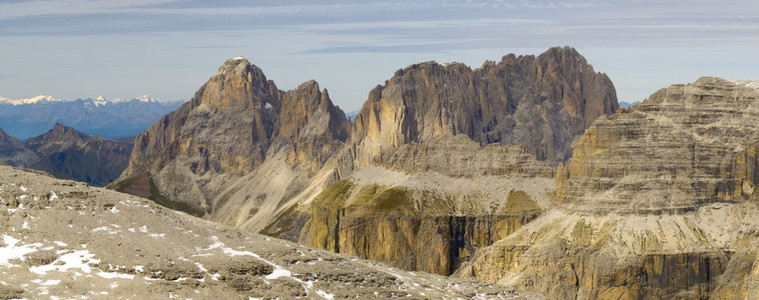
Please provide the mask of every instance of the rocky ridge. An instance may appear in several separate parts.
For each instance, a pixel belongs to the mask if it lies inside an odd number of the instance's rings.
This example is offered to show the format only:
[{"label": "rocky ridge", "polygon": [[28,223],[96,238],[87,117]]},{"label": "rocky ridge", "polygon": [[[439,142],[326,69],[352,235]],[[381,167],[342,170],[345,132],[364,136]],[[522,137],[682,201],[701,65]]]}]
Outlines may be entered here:
[{"label": "rocky ridge", "polygon": [[77,180],[98,186],[103,186],[115,180],[127,166],[130,150],[128,146],[115,140],[105,139],[99,136],[91,136],[77,131],[73,128],[56,123],[54,127],[46,133],[30,139],[25,142],[26,146],[39,154],[40,160],[26,167],[47,172],[58,178]]},{"label": "rocky ridge", "polygon": [[348,298],[464,298],[485,299],[502,298],[515,299],[540,296],[510,290],[500,286],[401,270],[375,263],[296,245],[290,242],[253,234],[246,234],[231,228],[164,208],[144,199],[100,188],[87,187],[79,182],[55,179],[48,176],[0,165],[0,268],[0,298],[77,298],[98,299],[131,298],[149,299],[182,298],[214,298],[237,299],[262,298],[298,298],[319,299]]},{"label": "rocky ridge", "polygon": [[561,206],[548,212],[504,239],[478,252],[472,262],[459,270],[458,275],[475,277],[481,280],[519,286],[523,289],[545,293],[550,298],[594,298],[601,299],[677,297],[687,299],[752,299],[757,297],[756,271],[759,240],[759,208],[757,204],[757,141],[759,137],[758,107],[759,93],[756,89],[717,78],[704,77],[691,84],[670,86],[655,93],[638,105],[598,119],[575,144],[572,159],[557,172],[557,196]]},{"label": "rocky ridge", "polygon": [[464,134],[483,145],[495,143],[500,144],[522,145],[540,160],[552,163],[563,162],[570,158],[572,142],[599,116],[616,112],[618,106],[615,89],[606,74],[597,73],[575,49],[568,47],[555,47],[538,56],[505,55],[499,63],[490,61],[473,70],[464,64],[456,63],[443,65],[435,62],[420,63],[398,70],[386,84],[373,89],[356,118],[351,140],[358,145],[353,156],[358,167],[370,165],[377,154],[387,147],[397,147],[410,142],[422,143],[444,134]]},{"label": "rocky ridge", "polygon": [[18,167],[30,165],[36,162],[40,159],[36,153],[30,149],[20,140],[7,134],[1,127],[0,130],[0,163],[4,163],[9,165]]}]

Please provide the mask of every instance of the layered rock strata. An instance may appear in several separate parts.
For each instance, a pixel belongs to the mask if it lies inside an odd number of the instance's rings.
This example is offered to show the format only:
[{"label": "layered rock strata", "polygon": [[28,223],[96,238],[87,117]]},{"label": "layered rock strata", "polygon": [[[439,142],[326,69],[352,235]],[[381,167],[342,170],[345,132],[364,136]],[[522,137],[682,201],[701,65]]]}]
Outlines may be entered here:
[{"label": "layered rock strata", "polygon": [[755,270],[759,241],[759,209],[757,200],[757,144],[759,140],[759,92],[753,88],[716,78],[704,77],[689,85],[673,85],[657,92],[637,106],[597,120],[575,144],[573,156],[569,163],[558,171],[558,199],[564,205],[549,212],[502,240],[478,252],[472,262],[459,270],[458,275],[472,276],[486,281],[517,285],[524,289],[544,292],[551,298],[633,299],[674,297],[688,299],[752,299],[758,297]]},{"label": "layered rock strata", "polygon": [[502,146],[493,144],[481,149],[479,145],[464,135],[453,136],[447,135],[423,144],[405,144],[396,151],[376,158],[378,166],[365,167],[331,186],[317,196],[310,204],[310,219],[300,238],[300,242],[333,251],[385,262],[409,270],[417,270],[449,275],[477,249],[487,246],[511,233],[536,217],[544,210],[553,206],[554,172],[550,165],[538,161],[521,146]]}]

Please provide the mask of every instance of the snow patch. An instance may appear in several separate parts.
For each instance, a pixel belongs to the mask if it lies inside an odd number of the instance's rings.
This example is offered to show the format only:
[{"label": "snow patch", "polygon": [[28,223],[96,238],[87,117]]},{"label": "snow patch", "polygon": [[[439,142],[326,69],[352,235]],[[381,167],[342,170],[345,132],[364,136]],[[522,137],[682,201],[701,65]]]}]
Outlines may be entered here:
[{"label": "snow patch", "polygon": [[29,253],[36,252],[41,245],[40,243],[29,244],[29,245],[16,246],[20,241],[20,240],[8,235],[3,235],[2,239],[6,247],[0,247],[0,266],[8,267],[12,266],[8,261],[15,259],[24,260],[24,256]]},{"label": "snow patch", "polygon": [[334,295],[321,290],[316,290],[316,293],[320,296],[326,299],[330,300],[334,299]]},{"label": "snow patch", "polygon": [[102,272],[102,271],[95,274],[98,275],[98,276],[109,279],[121,278],[122,279],[134,279],[135,275],[127,274],[112,272]]},{"label": "snow patch", "polygon": [[56,199],[59,199],[58,195],[53,191],[51,191],[50,194],[49,199],[47,200],[52,201]]},{"label": "snow patch", "polygon": [[759,91],[759,80],[753,80],[755,81],[749,80],[735,80],[731,82],[737,85],[742,86],[743,86],[754,89],[754,90]]},{"label": "snow patch", "polygon": [[[34,273],[44,275],[51,271],[55,271],[64,272],[73,269],[78,269],[85,273],[91,273],[93,268],[88,265],[91,263],[95,264],[101,261],[98,259],[94,259],[95,255],[86,250],[77,250],[61,256],[52,263],[45,265],[30,267],[29,270]],[[75,273],[74,277],[78,277],[79,273]]]}]

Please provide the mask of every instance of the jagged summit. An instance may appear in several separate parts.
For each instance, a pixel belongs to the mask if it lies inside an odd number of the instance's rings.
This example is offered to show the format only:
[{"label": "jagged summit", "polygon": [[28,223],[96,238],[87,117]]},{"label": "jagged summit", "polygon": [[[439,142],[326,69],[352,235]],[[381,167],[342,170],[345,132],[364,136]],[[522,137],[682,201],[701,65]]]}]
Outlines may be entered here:
[{"label": "jagged summit", "polygon": [[570,47],[555,47],[536,57],[531,55],[517,56],[513,54],[505,55],[499,63],[486,63],[474,70],[463,64],[442,65],[434,62],[415,64],[397,71],[386,83],[373,89],[354,122],[352,141],[363,144],[364,153],[358,153],[357,165],[366,165],[381,147],[394,147],[411,142],[422,143],[444,134],[465,134],[482,145],[493,143],[523,145],[539,159],[553,163],[566,161],[571,155],[571,144],[598,116],[615,112],[618,108],[615,87],[606,75],[595,71],[576,50]]},{"label": "jagged summit", "polygon": [[292,152],[288,161],[291,165],[311,165],[317,170],[329,155],[320,149],[337,149],[333,142],[342,143],[347,135],[347,122],[342,111],[331,103],[326,92],[321,93],[315,80],[305,83],[294,91],[285,92],[278,89],[273,81],[268,80],[261,69],[240,57],[226,60],[214,75],[196,92],[194,97],[175,111],[165,116],[137,137],[129,166],[122,175],[121,180],[148,174],[157,187],[151,190],[167,195],[169,199],[180,199],[199,209],[211,211],[210,202],[229,181],[251,172],[280,150]]}]

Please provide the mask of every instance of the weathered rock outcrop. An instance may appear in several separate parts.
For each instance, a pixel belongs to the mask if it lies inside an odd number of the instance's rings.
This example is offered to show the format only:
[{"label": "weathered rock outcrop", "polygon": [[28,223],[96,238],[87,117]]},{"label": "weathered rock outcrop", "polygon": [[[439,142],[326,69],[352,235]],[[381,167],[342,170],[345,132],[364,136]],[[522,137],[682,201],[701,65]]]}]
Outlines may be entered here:
[{"label": "weathered rock outcrop", "polygon": [[548,164],[538,161],[521,146],[504,146],[492,144],[483,148],[463,134],[456,136],[445,135],[422,144],[407,144],[377,157],[376,166],[366,167],[331,186],[317,196],[310,204],[310,219],[300,238],[300,242],[329,250],[384,262],[409,270],[416,270],[448,275],[471,256],[475,250],[501,239],[536,217],[544,210],[553,206],[554,172]]},{"label": "weathered rock outcrop", "polygon": [[378,263],[355,259],[255,234],[247,234],[231,228],[163,208],[147,200],[100,188],[87,187],[77,182],[51,178],[47,176],[0,165],[0,297],[36,299],[56,298],[133,299],[164,299],[175,298],[226,299],[273,298],[296,299],[392,298],[397,297],[445,299],[468,298],[507,299],[533,299],[540,296],[514,291],[501,286],[396,269]]},{"label": "weathered rock outcrop", "polygon": [[39,161],[39,156],[33,151],[27,148],[21,140],[9,135],[0,127],[0,163],[8,164],[8,165],[20,167],[27,166]]},{"label": "weathered rock outcrop", "polygon": [[618,108],[615,90],[607,75],[595,71],[575,49],[555,47],[538,56],[505,55],[499,63],[489,62],[474,70],[460,63],[442,65],[434,62],[416,64],[397,71],[393,78],[372,90],[355,121],[352,139],[356,144],[355,162],[359,167],[370,165],[383,148],[396,147],[412,142],[423,143],[443,134],[464,134],[483,145],[494,143],[522,145],[540,160],[554,163],[566,161],[570,157],[572,142],[599,116],[616,112]]},{"label": "weathered rock outcrop", "polygon": [[759,136],[759,91],[717,78],[704,77],[689,85],[673,85],[657,92],[637,106],[597,120],[575,144],[573,156],[567,166],[559,168],[557,196],[562,206],[549,212],[497,243],[478,252],[472,262],[458,271],[459,275],[476,277],[482,280],[518,285],[525,289],[545,292],[552,298],[636,299],[672,297],[690,299],[715,299],[756,298],[755,261],[759,246],[759,203],[755,187],[759,183],[757,157]]},{"label": "weathered rock outcrop", "polygon": [[[509,234],[554,205],[553,164],[565,161],[570,155],[572,143],[595,118],[616,111],[618,107],[614,88],[606,75],[598,73],[571,47],[549,49],[538,57],[507,55],[499,63],[489,62],[474,70],[462,64],[421,63],[397,71],[393,78],[373,90],[356,119],[349,144],[336,159],[340,168],[337,172],[343,180],[312,199],[309,221],[298,240],[310,245],[381,261],[407,269],[449,274],[470,257],[475,250],[488,245]],[[395,177],[398,181],[389,181],[384,177]]]},{"label": "weathered rock outcrop", "polygon": [[73,128],[56,123],[54,127],[46,133],[30,139],[25,142],[26,146],[38,153],[41,158],[38,162],[27,166],[30,168],[45,171],[58,178],[78,180],[99,186],[104,186],[117,178],[127,166],[131,148],[124,144],[114,140],[105,139],[98,136],[91,136],[77,131]]}]

